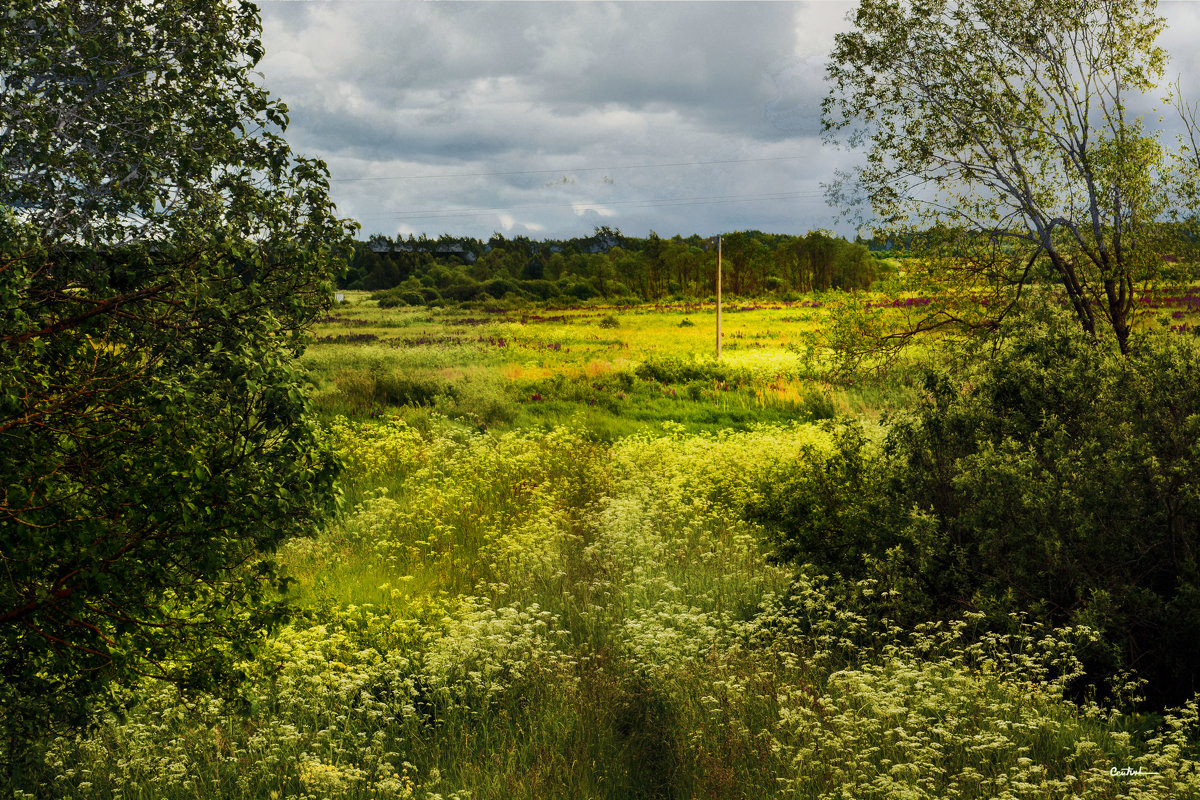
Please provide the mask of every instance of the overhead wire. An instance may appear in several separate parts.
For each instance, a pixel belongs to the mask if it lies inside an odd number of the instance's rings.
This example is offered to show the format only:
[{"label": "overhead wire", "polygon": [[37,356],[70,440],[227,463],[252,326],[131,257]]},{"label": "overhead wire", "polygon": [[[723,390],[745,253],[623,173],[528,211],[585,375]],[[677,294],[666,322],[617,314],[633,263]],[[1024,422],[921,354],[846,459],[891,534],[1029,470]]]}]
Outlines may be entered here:
[{"label": "overhead wire", "polygon": [[677,162],[652,164],[581,167],[562,167],[553,169],[521,170],[468,173],[451,173],[424,175],[364,176],[344,178],[330,178],[331,183],[342,182],[438,179],[455,178],[553,174],[644,169],[702,166],[798,160],[806,156],[780,156],[759,158]]},{"label": "overhead wire", "polygon": [[708,205],[728,203],[813,198],[824,196],[822,191],[798,191],[745,195],[732,195],[683,198],[659,198],[602,202],[584,201],[516,206],[410,210],[393,211],[390,215],[397,218],[414,219],[434,219],[477,216],[523,210],[557,208],[589,209],[596,210],[617,206],[630,207],[665,207],[691,205]]},{"label": "overhead wire", "polygon": [[[408,209],[389,212],[389,216],[397,219],[416,220],[429,220],[476,217],[520,211],[565,208],[603,212],[611,208],[650,208],[815,198],[824,195],[819,191],[794,191],[739,195],[727,195],[602,201],[576,200],[557,203],[544,203],[514,206]],[[802,159],[806,156],[779,156],[754,158],[682,161],[646,164],[570,167],[561,167],[552,169],[518,170],[420,175],[362,176],[350,178],[330,178],[331,183],[345,183],[369,181],[393,181],[534,175],[552,175],[592,172],[612,172],[622,170],[638,170],[788,161]]]}]

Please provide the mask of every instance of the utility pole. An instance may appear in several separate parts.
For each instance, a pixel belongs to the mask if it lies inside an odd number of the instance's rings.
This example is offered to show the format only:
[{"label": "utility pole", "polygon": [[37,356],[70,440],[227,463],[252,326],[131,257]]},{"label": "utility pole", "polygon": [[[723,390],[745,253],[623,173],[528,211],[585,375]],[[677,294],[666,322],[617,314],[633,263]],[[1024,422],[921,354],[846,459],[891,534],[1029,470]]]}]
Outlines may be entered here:
[{"label": "utility pole", "polygon": [[722,271],[721,273],[722,261],[721,236],[718,234],[718,255],[717,268],[716,291],[716,360],[720,362],[721,356],[721,326],[722,300],[721,296],[722,284]]}]

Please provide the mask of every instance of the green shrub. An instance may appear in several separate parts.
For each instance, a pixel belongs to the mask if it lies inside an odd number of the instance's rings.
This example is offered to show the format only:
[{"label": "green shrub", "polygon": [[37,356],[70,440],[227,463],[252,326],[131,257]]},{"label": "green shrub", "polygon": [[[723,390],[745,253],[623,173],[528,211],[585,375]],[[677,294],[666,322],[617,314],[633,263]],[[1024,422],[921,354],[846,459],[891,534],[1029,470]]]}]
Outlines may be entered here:
[{"label": "green shrub", "polygon": [[436,290],[426,288],[420,291],[397,288],[372,293],[370,298],[377,301],[380,308],[391,308],[401,306],[419,306],[425,304],[427,297],[441,299]]},{"label": "green shrub", "polygon": [[559,290],[557,285],[549,280],[539,279],[532,279],[528,280],[522,280],[517,282],[519,289],[530,296],[543,301],[552,299],[559,296]]},{"label": "green shrub", "polygon": [[380,308],[390,308],[405,304],[399,298],[400,289],[388,289],[374,292],[370,295],[370,299],[377,301]]},{"label": "green shrub", "polygon": [[491,426],[509,424],[515,419],[517,409],[509,397],[505,384],[486,380],[464,381],[454,393],[444,393],[435,405],[437,410],[449,417],[469,422],[484,428]]},{"label": "green shrub", "polygon": [[600,292],[590,283],[585,281],[569,284],[565,292],[567,296],[580,300],[588,300],[600,296]]},{"label": "green shrub", "polygon": [[882,584],[871,608],[913,622],[977,609],[998,627],[1020,610],[1049,625],[1087,625],[1102,634],[1099,642],[1082,652],[1089,688],[1115,692],[1131,669],[1147,681],[1147,699],[1158,706],[1190,698],[1200,680],[1200,569],[1200,348],[1192,338],[1147,334],[1127,358],[1110,342],[1085,336],[1076,322],[1048,309],[1026,314],[1007,326],[996,354],[957,377],[945,373],[929,374],[918,407],[892,421],[880,447],[849,422],[839,427],[833,452],[768,487],[752,514],[770,526],[780,558],[829,570],[849,581],[871,576]]},{"label": "green shrub", "polygon": [[457,389],[453,384],[439,377],[426,375],[415,375],[397,372],[379,372],[376,376],[376,397],[379,401],[393,405],[419,405],[424,406],[433,405],[437,398],[442,396],[453,397],[457,396]]},{"label": "green shrub", "polygon": [[697,381],[710,383],[715,382],[736,382],[746,377],[741,371],[726,366],[718,362],[695,361],[676,357],[652,357],[638,366],[635,371],[636,375],[644,380],[651,380],[666,384],[684,384]]},{"label": "green shrub", "polygon": [[451,286],[443,290],[442,294],[444,298],[462,302],[472,301],[477,299],[484,293],[481,284],[473,283],[459,283]]},{"label": "green shrub", "polygon": [[371,407],[383,404],[397,406],[409,405],[420,406],[431,406],[440,398],[455,399],[458,395],[458,390],[453,384],[437,376],[414,374],[386,369],[376,363],[366,368],[355,368],[342,370],[334,377],[334,383],[340,391],[351,403]]},{"label": "green shrub", "polygon": [[506,278],[494,278],[482,284],[482,291],[494,299],[499,299],[511,294],[520,297],[524,296],[516,281]]}]

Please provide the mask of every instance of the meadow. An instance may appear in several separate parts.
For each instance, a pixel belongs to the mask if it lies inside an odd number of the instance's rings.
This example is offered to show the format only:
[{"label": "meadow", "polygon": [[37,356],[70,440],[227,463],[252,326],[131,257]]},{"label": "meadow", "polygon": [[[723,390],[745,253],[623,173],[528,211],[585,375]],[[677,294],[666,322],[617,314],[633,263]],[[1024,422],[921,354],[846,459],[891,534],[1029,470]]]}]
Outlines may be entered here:
[{"label": "meadow", "polygon": [[[1008,635],[971,635],[972,619],[884,632],[842,603],[825,575],[773,561],[762,527],[747,513],[790,473],[832,448],[830,419],[854,416],[871,432],[914,398],[916,369],[938,354],[927,348],[872,382],[838,373],[820,338],[846,300],[839,293],[726,305],[722,359],[716,361],[713,305],[534,307],[497,302],[470,308],[381,308],[364,293],[351,293],[319,326],[304,357],[325,439],[344,462],[341,515],[316,537],[289,542],[278,558],[295,582],[296,619],[263,641],[237,694],[184,699],[161,683],[126,688],[128,708],[84,734],[58,737],[47,755],[49,795],[66,798],[269,798],[275,800],[434,798],[1160,798],[1200,796],[1200,710],[1194,702],[1161,715],[1132,714],[1062,696],[1081,668],[1071,648],[1090,631],[1019,626]],[[1190,291],[1151,296],[1142,323],[1165,328],[1193,326],[1200,302]],[[919,297],[869,295],[876,312],[899,317],[922,305]]]},{"label": "meadow", "polygon": [[799,301],[744,301],[724,304],[722,360],[715,360],[715,303],[530,308],[496,301],[470,309],[402,308],[379,309],[362,293],[351,293],[351,303],[342,306],[315,328],[315,345],[303,358],[314,377],[317,404],[322,413],[360,419],[398,414],[419,419],[429,410],[481,428],[546,428],[568,424],[608,439],[678,423],[691,432],[742,429],[759,424],[831,417],[839,413],[877,415],[881,409],[906,401],[901,380],[884,388],[818,385],[820,366],[802,353],[813,348],[828,302],[840,303],[835,292]]}]

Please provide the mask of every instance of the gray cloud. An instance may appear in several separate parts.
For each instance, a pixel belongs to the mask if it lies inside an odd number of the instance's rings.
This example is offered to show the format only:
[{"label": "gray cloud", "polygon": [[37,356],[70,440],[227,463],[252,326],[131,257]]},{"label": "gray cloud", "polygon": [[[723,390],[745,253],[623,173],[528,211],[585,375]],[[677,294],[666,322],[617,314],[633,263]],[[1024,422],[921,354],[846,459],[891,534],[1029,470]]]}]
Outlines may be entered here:
[{"label": "gray cloud", "polygon": [[[834,225],[834,213],[822,200],[820,184],[856,156],[824,148],[819,140],[825,57],[855,4],[849,0],[800,3],[565,3],[263,2],[265,85],[293,109],[289,140],[296,150],[324,158],[330,164],[339,210],[362,221],[367,232],[446,232],[485,236],[495,229],[555,237],[585,234],[596,224],[615,225],[632,234],[713,233],[747,227],[790,233]],[[1200,9],[1187,2],[1164,2],[1163,10],[1172,21],[1163,41],[1176,57],[1168,74],[1196,75],[1200,68],[1192,41],[1200,25]]]},{"label": "gray cloud", "polygon": [[825,60],[819,56],[811,56],[777,72],[773,77],[776,89],[776,97],[766,104],[766,119],[778,130],[785,135],[816,136],[821,133],[821,116],[820,103],[825,91],[824,82]]}]

